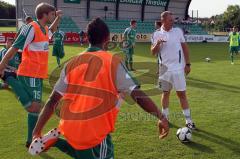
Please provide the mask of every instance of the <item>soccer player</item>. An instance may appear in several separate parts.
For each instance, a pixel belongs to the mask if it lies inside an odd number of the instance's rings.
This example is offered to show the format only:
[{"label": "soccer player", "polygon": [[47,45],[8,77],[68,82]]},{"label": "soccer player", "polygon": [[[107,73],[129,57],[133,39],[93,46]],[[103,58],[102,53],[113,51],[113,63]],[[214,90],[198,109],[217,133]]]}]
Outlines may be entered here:
[{"label": "soccer player", "polygon": [[[0,61],[2,60],[6,53],[8,49],[12,46],[13,42],[13,39],[12,38],[8,38],[6,42],[6,44],[3,49],[0,50]],[[7,89],[8,87],[8,83],[7,85],[6,78],[7,80],[6,76],[2,78],[3,82],[4,83],[0,83],[0,88],[3,89]],[[16,70],[17,69],[12,70],[14,69],[6,69],[6,73],[7,71],[9,72],[13,72],[13,74]],[[18,57],[14,58],[16,57],[13,58],[18,60],[18,66],[20,62],[20,58]],[[11,61],[12,64],[16,64],[15,63],[14,59],[13,61]],[[16,77],[15,73],[14,76]],[[14,66],[13,68],[15,68]]]},{"label": "soccer player", "polygon": [[182,30],[178,28],[173,28],[174,20],[173,15],[170,11],[166,11],[161,14],[161,18],[162,26],[160,30],[155,33],[155,37],[153,41],[153,44],[151,48],[153,55],[159,54],[159,59],[160,63],[159,68],[160,68],[159,73],[159,86],[163,91],[161,103],[163,108],[162,111],[166,118],[169,118],[169,98],[172,87],[175,89],[181,105],[186,121],[186,126],[191,129],[195,129],[195,125],[191,118],[190,110],[186,93],[186,85],[185,74],[187,75],[191,72],[191,67],[189,55],[189,50],[184,38]]},{"label": "soccer player", "polygon": [[[153,34],[152,33],[151,42],[153,46],[154,37],[155,39],[154,35],[156,32],[160,30],[162,23],[161,25],[161,21],[155,21],[155,30]],[[157,53],[157,71],[156,73],[158,76],[159,72],[159,58]]]},{"label": "soccer player", "polygon": [[128,70],[132,71],[136,71],[133,68],[133,57],[135,44],[136,34],[136,30],[135,30],[137,25],[137,21],[135,20],[131,20],[130,23],[130,27],[126,28],[123,34],[124,34],[124,38],[123,39],[128,41],[129,44],[130,42],[130,47],[125,50],[125,64]]},{"label": "soccer player", "polygon": [[[38,119],[38,115],[41,109],[42,89],[43,79],[47,78],[48,70],[48,64],[49,42],[49,38],[56,30],[62,14],[62,11],[56,11],[55,7],[47,3],[40,3],[35,10],[37,21],[34,21],[25,26],[24,27],[12,46],[7,52],[0,64],[0,75],[2,76],[4,75],[4,71],[10,59],[17,53],[18,49],[23,50],[22,56],[22,60],[17,72],[17,77],[25,91],[28,93],[31,98],[31,103],[25,104],[25,108],[28,113],[28,136],[26,144],[26,148],[30,145],[32,137],[32,132]],[[53,22],[49,28],[48,28],[47,24]]]},{"label": "soccer player", "polygon": [[64,152],[76,159],[94,159],[98,158],[105,159],[114,159],[114,154],[112,140],[110,135],[114,130],[116,118],[120,108],[121,94],[129,93],[134,100],[146,111],[157,117],[159,121],[160,138],[167,136],[169,130],[167,121],[161,113],[161,112],[148,96],[145,95],[131,77],[119,57],[104,50],[105,46],[109,41],[110,35],[109,29],[102,19],[96,18],[89,23],[87,27],[87,34],[90,45],[88,49],[68,62],[65,66],[55,87],[41,113],[33,133],[34,138],[41,136],[43,128],[54,112],[61,99],[62,102],[59,129],[66,140],[60,138],[55,145],[57,147]]},{"label": "soccer player", "polygon": [[[10,86],[17,97],[18,99],[24,107],[26,107],[30,105],[32,101],[31,97],[28,93],[24,88],[21,83],[17,78],[17,72],[19,65],[21,62],[21,57],[20,53],[16,53],[10,60],[4,70],[4,76],[0,78],[5,82],[5,84]],[[13,38],[9,38],[8,40],[7,38],[6,48],[0,51],[0,61],[3,59],[7,51],[12,45],[14,41],[14,39]]]},{"label": "soccer player", "polygon": [[80,42],[81,47],[82,46],[84,42],[84,38],[85,34],[83,30],[82,31],[81,30],[79,34]]},{"label": "soccer player", "polygon": [[62,31],[58,29],[53,35],[53,49],[52,56],[56,56],[57,63],[60,68],[60,58],[61,60],[64,56],[65,55],[64,50],[64,43],[65,33]]},{"label": "soccer player", "polygon": [[237,28],[238,27],[234,26],[231,33],[229,35],[229,49],[231,60],[231,64],[234,64],[234,53],[237,54],[238,54],[239,46],[239,41],[240,37],[238,31],[237,33]]}]

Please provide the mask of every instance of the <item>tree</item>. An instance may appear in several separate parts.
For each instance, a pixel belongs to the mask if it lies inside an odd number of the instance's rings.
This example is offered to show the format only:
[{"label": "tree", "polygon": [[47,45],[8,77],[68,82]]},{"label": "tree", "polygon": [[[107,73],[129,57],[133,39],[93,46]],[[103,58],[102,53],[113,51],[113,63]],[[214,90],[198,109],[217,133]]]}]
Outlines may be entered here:
[{"label": "tree", "polygon": [[[5,2],[1,1],[0,2],[0,19],[15,19],[16,17],[16,10],[15,6]],[[0,26],[16,25],[15,24],[15,22],[12,22],[0,21]]]},{"label": "tree", "polygon": [[[238,5],[229,5],[227,9],[224,13],[219,15],[213,16],[211,18],[214,22],[214,27],[213,27],[215,31],[227,31],[225,30],[234,26],[236,26],[240,27],[240,6]],[[210,22],[209,24],[206,24],[210,27],[208,28],[212,27]]]}]

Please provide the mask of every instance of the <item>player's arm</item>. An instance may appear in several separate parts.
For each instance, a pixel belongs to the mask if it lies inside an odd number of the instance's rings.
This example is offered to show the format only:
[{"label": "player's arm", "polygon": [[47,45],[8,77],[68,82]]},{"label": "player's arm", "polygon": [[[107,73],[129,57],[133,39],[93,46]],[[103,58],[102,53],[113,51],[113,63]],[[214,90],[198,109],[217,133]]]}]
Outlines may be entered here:
[{"label": "player's arm", "polygon": [[184,57],[186,65],[185,68],[185,74],[187,75],[191,72],[191,68],[190,55],[189,49],[184,37],[183,31],[180,29],[179,28],[179,33],[180,41],[183,52]]},{"label": "player's arm", "polygon": [[131,92],[131,96],[136,103],[145,111],[153,115],[159,119],[159,121],[158,123],[160,136],[159,136],[161,139],[167,136],[169,132],[168,120],[163,116],[161,112],[157,107],[153,101],[141,90],[137,88],[136,88]]},{"label": "player's arm", "polygon": [[59,102],[62,97],[62,95],[56,91],[53,91],[48,100],[46,104],[40,114],[37,123],[33,132],[33,138],[35,138],[41,136],[41,132],[43,128],[46,124],[47,122],[53,114]]},{"label": "player's arm", "polygon": [[0,75],[3,75],[4,70],[6,67],[10,59],[12,59],[15,55],[17,53],[18,49],[24,50],[24,47],[31,43],[34,38],[34,28],[30,25],[25,25],[22,29],[19,35],[15,41],[14,42],[12,46],[7,52],[0,64]]},{"label": "player's arm", "polygon": [[38,122],[37,123],[33,132],[33,138],[35,138],[41,136],[41,132],[43,128],[54,112],[56,108],[57,107],[59,102],[63,95],[66,91],[67,87],[67,85],[65,82],[65,67],[64,67],[61,73],[60,77],[55,86],[54,89],[51,94],[47,102],[41,112],[39,116]]},{"label": "player's arm", "polygon": [[189,57],[190,52],[189,54],[189,49],[187,43],[181,43],[182,48],[183,50],[184,58],[186,63],[185,70],[186,75],[188,75],[190,73],[191,69],[190,56]]},{"label": "player's arm", "polygon": [[9,48],[7,52],[1,61],[0,66],[0,76],[3,76],[4,72],[4,69],[7,67],[8,63],[17,52],[19,50],[17,48],[11,47],[10,50]]},{"label": "player's arm", "polygon": [[183,51],[186,64],[190,64],[190,58],[189,53],[190,55],[189,50],[187,43],[181,43],[181,44]]},{"label": "player's arm", "polygon": [[130,95],[137,104],[145,111],[155,116],[159,119],[159,123],[160,137],[163,138],[166,136],[167,136],[169,130],[168,126],[168,122],[163,116],[161,112],[150,98],[141,90],[140,91],[140,87],[136,80],[133,79],[127,70],[127,68],[121,62],[120,64],[117,71],[116,86],[121,95],[126,94],[126,93]]},{"label": "player's arm", "polygon": [[161,40],[158,40],[157,43],[156,43],[152,45],[151,44],[151,49],[152,55],[157,55],[159,53],[162,42]]},{"label": "player's arm", "polygon": [[128,31],[129,33],[128,29],[125,29],[124,33],[123,34],[123,40],[127,40],[128,38]]},{"label": "player's arm", "polygon": [[56,17],[54,21],[49,28],[49,31],[50,29],[52,33],[56,32],[57,30],[57,28],[60,22],[61,16],[62,18],[63,12],[61,10],[57,10],[59,11],[56,11]]}]

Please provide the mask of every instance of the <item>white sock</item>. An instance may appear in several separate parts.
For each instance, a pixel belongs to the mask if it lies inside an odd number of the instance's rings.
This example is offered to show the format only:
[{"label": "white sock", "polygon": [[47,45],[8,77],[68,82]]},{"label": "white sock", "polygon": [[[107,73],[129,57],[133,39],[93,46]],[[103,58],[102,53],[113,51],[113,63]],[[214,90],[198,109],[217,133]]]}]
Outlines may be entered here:
[{"label": "white sock", "polygon": [[162,108],[162,112],[164,116],[168,119],[169,113],[169,108],[164,108],[166,109]]},{"label": "white sock", "polygon": [[186,120],[186,125],[188,123],[192,123],[191,115],[189,107],[188,109],[184,109],[183,112],[184,115]]}]

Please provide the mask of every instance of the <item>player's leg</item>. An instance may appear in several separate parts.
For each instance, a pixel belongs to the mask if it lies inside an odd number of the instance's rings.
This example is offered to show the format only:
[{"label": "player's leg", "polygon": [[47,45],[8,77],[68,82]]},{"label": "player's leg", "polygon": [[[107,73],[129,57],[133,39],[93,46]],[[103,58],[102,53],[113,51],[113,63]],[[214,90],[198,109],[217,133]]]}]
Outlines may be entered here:
[{"label": "player's leg", "polygon": [[38,116],[40,112],[41,108],[42,89],[42,79],[26,77],[22,76],[18,76],[19,81],[20,81],[23,86],[25,91],[28,92],[28,93],[32,99],[32,102],[30,106],[26,108],[26,109],[28,113],[28,120],[27,118],[28,124],[28,136],[26,146],[29,146],[32,140],[32,133],[38,119]]},{"label": "player's leg", "polygon": [[14,77],[11,76],[7,78],[6,81],[12,89],[15,94],[22,105],[25,109],[30,106],[31,106],[32,100],[30,96],[25,90],[20,81]]},{"label": "player's leg", "polygon": [[163,91],[161,100],[162,110],[163,115],[168,119],[169,119],[169,105],[170,91]]},{"label": "player's leg", "polygon": [[58,55],[56,56],[58,67],[60,67],[60,59],[62,59],[65,55],[64,51],[64,47],[63,46],[59,46],[58,49]]},{"label": "player's leg", "polygon": [[132,46],[129,50],[129,61],[130,69],[131,71],[135,71],[135,69],[133,69],[133,59],[134,49]]},{"label": "player's leg", "polygon": [[192,129],[195,129],[195,125],[192,120],[191,115],[190,109],[186,93],[186,82],[184,70],[180,70],[182,71],[176,71],[173,76],[173,86],[175,89],[180,102],[180,104],[182,108],[183,114],[185,118],[186,122],[186,126]]},{"label": "player's leg", "polygon": [[98,145],[93,148],[88,149],[86,150],[82,150],[76,151],[76,159],[114,159],[114,148],[111,137],[109,134],[102,142],[102,143]]},{"label": "player's leg", "polygon": [[161,70],[164,68],[159,68],[161,69],[159,75],[159,86],[160,90],[162,90],[163,91],[161,99],[162,111],[163,115],[168,119],[169,119],[169,103],[170,93],[172,88],[172,84],[170,80],[171,79],[170,75],[172,75],[168,72],[165,72]]},{"label": "player's leg", "polygon": [[72,147],[65,139],[59,138],[58,140],[53,146],[57,148],[62,152],[65,153],[73,158],[78,159],[114,159],[114,149],[111,137],[110,135],[106,135],[108,136],[98,145],[92,148],[84,150],[77,150]]},{"label": "player's leg", "polygon": [[234,58],[233,51],[233,47],[231,47],[229,48],[230,56],[231,64],[234,64]]},{"label": "player's leg", "polygon": [[56,56],[56,60],[57,60],[58,67],[60,67],[60,57]]},{"label": "player's leg", "polygon": [[129,61],[130,57],[129,53],[129,49],[126,49],[125,52],[125,64],[127,69],[129,70]]},{"label": "player's leg", "polygon": [[52,146],[55,147],[61,151],[62,152],[72,157],[72,158],[76,158],[76,151],[65,139],[61,138],[59,138],[55,144]]},{"label": "player's leg", "polygon": [[238,55],[238,51],[239,47],[237,45],[236,47],[235,45],[234,50],[235,55]]}]

